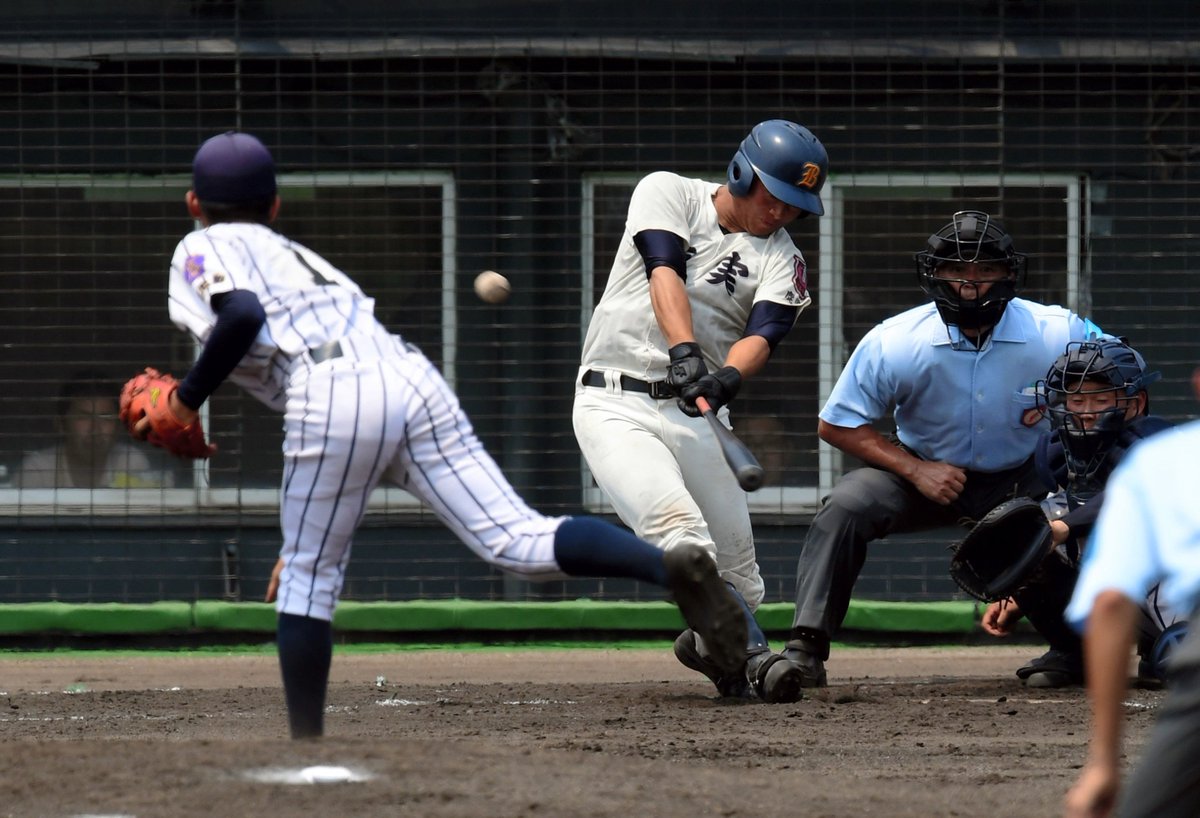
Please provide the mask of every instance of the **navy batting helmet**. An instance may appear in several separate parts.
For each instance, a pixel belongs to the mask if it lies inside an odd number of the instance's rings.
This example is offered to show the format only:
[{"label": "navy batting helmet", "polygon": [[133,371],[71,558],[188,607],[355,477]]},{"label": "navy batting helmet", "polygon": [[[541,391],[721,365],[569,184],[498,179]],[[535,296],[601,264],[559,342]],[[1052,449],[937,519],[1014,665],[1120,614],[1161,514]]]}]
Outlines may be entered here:
[{"label": "navy batting helmet", "polygon": [[824,208],[819,196],[828,172],[828,156],[822,144],[808,129],[787,120],[776,119],[759,123],[742,142],[728,167],[728,188],[734,196],[742,197],[749,194],[754,178],[758,179],[774,197],[807,213],[823,216]]},{"label": "navy batting helmet", "polygon": [[[954,214],[952,221],[929,237],[926,248],[914,255],[922,289],[936,304],[939,314],[945,323],[969,329],[993,326],[1000,320],[1007,305],[1024,281],[1027,257],[1013,250],[1012,238],[996,220],[982,211],[960,211]],[[963,298],[950,282],[936,277],[937,267],[948,262],[1001,262],[1009,268],[1009,274],[1004,280],[993,282],[986,292],[971,299]]]},{"label": "navy batting helmet", "polygon": [[[1065,351],[1051,366],[1045,378],[1037,387],[1038,404],[1046,410],[1062,444],[1070,472],[1078,478],[1086,478],[1096,474],[1110,450],[1130,421],[1126,416],[1130,401],[1161,377],[1161,373],[1149,371],[1143,357],[1122,338],[1103,336],[1091,340],[1070,342]],[[1068,403],[1070,396],[1114,392],[1116,399],[1111,407],[1095,412],[1072,411]],[[1081,415],[1088,416],[1088,423]]]}]

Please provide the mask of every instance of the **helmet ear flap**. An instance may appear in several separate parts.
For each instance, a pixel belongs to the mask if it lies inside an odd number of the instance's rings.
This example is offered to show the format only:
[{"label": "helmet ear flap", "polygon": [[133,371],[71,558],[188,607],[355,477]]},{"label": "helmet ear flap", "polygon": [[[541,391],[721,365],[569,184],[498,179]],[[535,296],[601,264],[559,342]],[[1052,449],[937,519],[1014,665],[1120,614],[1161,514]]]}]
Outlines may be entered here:
[{"label": "helmet ear flap", "polygon": [[727,180],[727,185],[731,194],[736,197],[746,197],[750,192],[754,177],[754,170],[744,152],[740,148],[735,154],[728,167]]}]

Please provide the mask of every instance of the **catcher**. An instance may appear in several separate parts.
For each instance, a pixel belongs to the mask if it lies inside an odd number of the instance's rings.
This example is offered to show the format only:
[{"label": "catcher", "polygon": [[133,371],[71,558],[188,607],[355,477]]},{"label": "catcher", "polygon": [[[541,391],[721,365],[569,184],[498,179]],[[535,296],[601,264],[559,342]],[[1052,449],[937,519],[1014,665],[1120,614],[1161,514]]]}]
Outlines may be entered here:
[{"label": "catcher", "polygon": [[[1038,385],[1039,405],[1050,418],[1051,430],[1040,439],[1035,462],[1044,479],[1059,488],[1039,504],[1029,500],[1008,502],[990,512],[956,547],[950,573],[964,590],[989,604],[982,617],[982,629],[995,636],[1006,636],[1024,616],[1047,641],[1050,649],[1015,672],[1030,687],[1061,687],[1083,683],[1082,645],[1079,637],[1063,618],[1078,575],[1082,550],[1101,508],[1105,480],[1134,444],[1171,426],[1164,418],[1148,414],[1148,386],[1160,377],[1159,372],[1148,372],[1142,356],[1122,339],[1104,336],[1081,342],[1071,342]],[[1155,588],[1143,607],[1139,676],[1150,683],[1161,679],[1162,665],[1183,626],[1158,598]]]}]

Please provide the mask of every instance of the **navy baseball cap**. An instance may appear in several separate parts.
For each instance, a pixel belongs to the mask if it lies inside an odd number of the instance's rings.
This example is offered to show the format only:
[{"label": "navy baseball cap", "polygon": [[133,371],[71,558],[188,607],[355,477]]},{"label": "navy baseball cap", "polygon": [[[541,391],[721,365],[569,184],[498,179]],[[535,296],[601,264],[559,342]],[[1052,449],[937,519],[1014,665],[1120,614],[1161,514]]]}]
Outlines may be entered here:
[{"label": "navy baseball cap", "polygon": [[200,146],[193,160],[193,191],[201,202],[230,205],[262,203],[273,199],[277,191],[274,162],[268,149],[256,138],[249,134],[230,131],[208,139]]}]

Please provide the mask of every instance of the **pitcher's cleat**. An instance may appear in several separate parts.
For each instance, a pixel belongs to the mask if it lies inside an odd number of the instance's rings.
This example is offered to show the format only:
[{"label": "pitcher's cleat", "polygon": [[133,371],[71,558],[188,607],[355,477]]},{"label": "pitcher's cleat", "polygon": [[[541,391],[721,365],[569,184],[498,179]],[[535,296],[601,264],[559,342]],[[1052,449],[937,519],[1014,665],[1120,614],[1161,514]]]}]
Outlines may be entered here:
[{"label": "pitcher's cleat", "polygon": [[731,675],[740,672],[745,662],[748,631],[741,605],[734,597],[732,591],[720,577],[714,559],[702,548],[695,545],[684,545],[665,551],[664,558],[669,589],[687,624],[702,640],[712,661],[722,673]]}]

